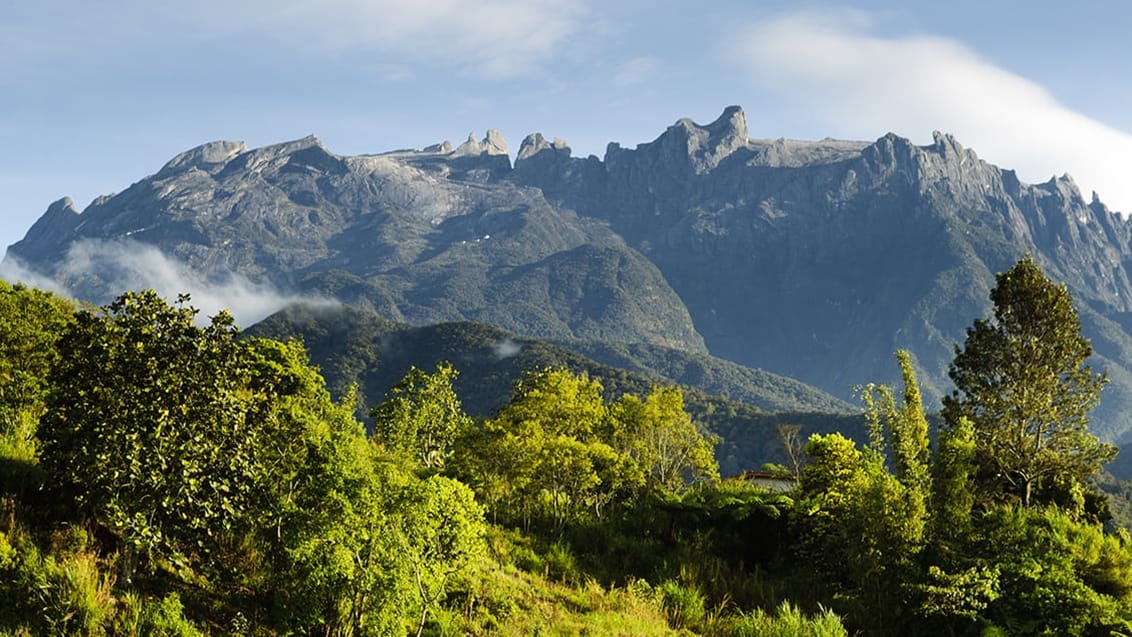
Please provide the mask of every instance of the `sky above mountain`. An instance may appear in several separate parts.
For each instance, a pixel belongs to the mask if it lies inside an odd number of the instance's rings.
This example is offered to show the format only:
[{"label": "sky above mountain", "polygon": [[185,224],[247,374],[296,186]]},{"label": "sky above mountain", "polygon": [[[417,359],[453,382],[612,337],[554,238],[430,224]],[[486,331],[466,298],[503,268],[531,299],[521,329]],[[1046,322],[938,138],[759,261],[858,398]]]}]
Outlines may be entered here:
[{"label": "sky above mountain", "polygon": [[316,134],[337,154],[360,154],[423,146],[499,128],[515,153],[524,135],[536,131],[568,141],[577,155],[602,155],[610,140],[629,147],[652,140],[681,116],[707,124],[731,103],[745,107],[752,137],[875,139],[890,131],[927,145],[934,129],[947,132],[988,160],[1034,184],[1068,172],[1087,196],[1094,190],[1113,210],[1132,210],[1132,4],[1104,1],[903,2],[879,0],[848,3],[722,0],[706,3],[653,0],[201,0],[173,5],[142,0],[114,0],[104,3],[46,0],[7,3],[0,10],[0,203],[0,246],[16,242],[52,201],[70,195],[81,210],[96,196],[121,191],[183,150],[211,140],[234,139],[258,146]]}]

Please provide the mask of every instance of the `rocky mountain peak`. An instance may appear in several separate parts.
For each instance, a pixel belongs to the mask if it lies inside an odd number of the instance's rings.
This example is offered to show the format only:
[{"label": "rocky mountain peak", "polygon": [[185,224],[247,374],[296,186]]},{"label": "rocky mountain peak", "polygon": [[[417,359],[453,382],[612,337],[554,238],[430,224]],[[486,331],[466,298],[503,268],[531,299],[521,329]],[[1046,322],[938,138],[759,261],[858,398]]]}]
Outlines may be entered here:
[{"label": "rocky mountain peak", "polygon": [[452,152],[453,148],[451,143],[448,139],[442,142],[425,147],[420,152],[424,153],[439,154],[448,154]]},{"label": "rocky mountain peak", "polygon": [[533,133],[525,137],[518,152],[516,160],[516,166],[520,162],[531,158],[540,153],[546,151],[551,151],[557,154],[569,157],[571,152],[571,148],[566,141],[560,138],[554,138],[552,142],[548,142],[541,133]]},{"label": "rocky mountain peak", "polygon": [[29,245],[44,244],[68,244],[81,221],[80,214],[70,197],[63,197],[50,205],[42,217],[38,219],[28,231],[23,239],[10,247],[8,253],[22,258],[21,247]]},{"label": "rocky mountain peak", "polygon": [[[985,312],[992,275],[1028,251],[1072,290],[1112,377],[1132,380],[1132,249],[1132,223],[1108,211],[1094,194],[1091,205],[1066,175],[1033,185],[983,160],[951,135],[936,131],[925,146],[891,133],[872,141],[751,139],[743,109],[730,106],[708,125],[681,118],[650,142],[626,150],[611,143],[604,159],[572,157],[569,144],[534,132],[523,140],[512,168],[504,137],[494,130],[461,143],[357,157],[334,156],[314,136],[250,151],[240,142],[211,142],[177,155],[155,177],[143,179],[122,193],[95,201],[81,216],[66,198],[54,203],[9,255],[48,274],[64,272],[68,246],[85,240],[124,239],[149,243],[192,266],[285,285],[315,285],[331,294],[355,295],[399,320],[424,321],[466,319],[494,322],[540,336],[660,342],[677,333],[681,347],[709,351],[740,362],[774,369],[838,393],[849,385],[886,378],[894,348],[914,350],[928,394],[947,392],[947,367],[969,321]],[[1132,432],[1132,382],[1126,381],[1111,415],[1110,431]]]},{"label": "rocky mountain peak", "polygon": [[57,215],[80,214],[71,197],[65,196],[51,204],[48,208],[45,214],[48,215]]},{"label": "rocky mountain peak", "polygon": [[452,157],[471,157],[483,155],[493,156],[509,154],[508,144],[500,132],[494,129],[489,129],[482,140],[477,140],[474,132],[469,133],[467,140],[459,146],[451,153]]},{"label": "rocky mountain peak", "polygon": [[221,141],[206,143],[181,153],[165,164],[158,173],[159,177],[187,170],[193,167],[208,171],[218,166],[222,165],[237,155],[247,151],[247,145],[242,141]]},{"label": "rocky mountain peak", "polygon": [[702,126],[687,118],[680,119],[650,145],[657,147],[666,162],[681,163],[690,163],[695,174],[702,174],[713,170],[727,157],[739,149],[746,147],[749,141],[747,123],[743,110],[737,106],[730,106],[712,123]]}]

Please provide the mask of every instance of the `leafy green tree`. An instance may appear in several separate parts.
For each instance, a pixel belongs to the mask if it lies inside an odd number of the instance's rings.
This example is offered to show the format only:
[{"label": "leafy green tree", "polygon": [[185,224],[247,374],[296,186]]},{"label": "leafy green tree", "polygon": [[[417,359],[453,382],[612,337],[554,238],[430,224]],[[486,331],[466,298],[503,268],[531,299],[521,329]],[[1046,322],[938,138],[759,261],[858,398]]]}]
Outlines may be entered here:
[{"label": "leafy green tree", "polygon": [[949,373],[957,389],[944,399],[943,417],[952,428],[965,416],[974,426],[977,462],[983,476],[982,485],[993,499],[1012,494],[1028,507],[1037,487],[1060,476],[1083,482],[1115,455],[1115,447],[1102,443],[1087,431],[1087,413],[1097,404],[1107,376],[1093,373],[1086,362],[1093,349],[1081,332],[1079,320],[1067,287],[1051,282],[1028,255],[998,277],[990,296],[995,308],[993,319],[978,319],[968,331],[965,345],[957,354]]},{"label": "leafy green tree", "polygon": [[987,562],[991,562],[1000,573],[997,578],[999,594],[990,598],[980,616],[988,623],[1002,628],[1007,634],[1092,635],[1128,634],[1132,629],[1132,552],[1127,534],[1105,534],[1100,524],[1083,522],[1059,508],[1022,508],[1001,506],[993,508],[977,520],[976,534],[980,541],[972,547],[972,553]]},{"label": "leafy green tree", "polygon": [[525,374],[516,384],[512,399],[496,418],[486,421],[481,430],[465,438],[455,462],[454,474],[467,482],[492,506],[492,516],[502,512],[526,525],[536,516],[558,530],[588,510],[600,515],[607,504],[619,494],[632,492],[644,480],[640,470],[632,459],[614,449],[609,440],[609,409],[603,400],[601,384],[583,375],[575,375],[567,370],[544,370]]},{"label": "leafy green tree", "polygon": [[445,595],[448,578],[470,567],[483,551],[485,527],[482,510],[475,501],[472,491],[460,482],[441,476],[434,476],[406,488],[398,519],[401,547],[407,558],[420,605],[419,619],[416,634],[421,635],[430,610]]},{"label": "leafy green tree", "polygon": [[265,590],[275,622],[281,632],[339,635],[395,634],[406,619],[412,598],[410,570],[396,536],[401,494],[415,479],[400,463],[384,459],[378,447],[365,438],[364,429],[354,417],[350,397],[338,404],[332,403],[320,377],[309,366],[284,358],[281,370],[296,372],[282,400],[275,402],[269,414],[277,445],[273,457],[280,459],[265,473],[263,511],[266,524],[255,526],[256,544],[267,559]]},{"label": "leafy green tree", "polygon": [[703,436],[685,410],[682,392],[678,387],[654,387],[644,401],[631,394],[624,395],[612,408],[615,446],[639,464],[644,473],[647,487],[675,492],[682,491],[689,482],[719,478],[718,465],[713,453],[714,439]]},{"label": "leafy green tree", "polygon": [[434,373],[430,374],[414,367],[387,393],[385,401],[370,411],[374,421],[375,436],[390,450],[412,457],[421,465],[429,469],[440,470],[451,453],[453,440],[473,424],[464,411],[452,385],[459,373],[447,362],[438,364]]},{"label": "leafy green tree", "polygon": [[885,385],[868,385],[859,391],[866,407],[865,416],[869,424],[872,452],[883,458],[888,454],[884,435],[889,435],[892,459],[896,477],[903,487],[906,508],[903,512],[910,526],[913,542],[922,540],[931,488],[931,478],[929,468],[930,445],[927,420],[923,410],[922,400],[910,353],[900,349],[896,354],[901,370],[904,385],[899,405],[892,388]]},{"label": "leafy green tree", "polygon": [[[927,421],[910,355],[905,351],[896,352],[904,383],[899,402],[892,387],[871,385],[861,389],[871,442],[863,451],[839,434],[811,437],[806,449],[810,462],[802,472],[798,505],[794,515],[797,548],[810,567],[816,585],[845,612],[846,617],[873,634],[903,634],[912,618],[902,610],[914,604],[922,554],[925,547],[932,483],[929,467],[930,450]],[[890,459],[894,472],[887,468]]]},{"label": "leafy green tree", "polygon": [[194,325],[195,310],[185,305],[185,296],[173,307],[151,291],[125,294],[101,311],[81,310],[58,342],[59,361],[50,374],[49,406],[39,426],[43,465],[56,492],[74,500],[82,511],[121,535],[126,551],[122,569],[128,582],[136,549],[159,549],[170,554],[190,550],[211,551],[218,535],[231,531],[243,502],[252,497],[252,483],[241,479],[247,475],[246,420],[240,418],[244,370],[236,363],[240,346],[229,314],[217,315],[206,328]]},{"label": "leafy green tree", "polygon": [[75,310],[74,304],[51,293],[17,284],[10,285],[0,279],[0,432],[7,433],[19,428],[21,415],[26,413],[34,419],[39,417],[47,390],[47,374],[58,357],[55,344],[65,327],[72,321]]},{"label": "leafy green tree", "polygon": [[47,375],[58,358],[56,342],[73,318],[75,310],[73,303],[44,291],[0,281],[0,496],[11,493],[13,504],[38,480],[35,465],[38,456],[36,429],[44,408],[44,401],[48,390]]},{"label": "leafy green tree", "polygon": [[858,626],[872,632],[885,631],[899,635],[902,609],[908,604],[905,584],[919,545],[923,522],[910,507],[905,487],[885,468],[883,457],[870,447],[860,451],[853,442],[838,434],[810,437],[806,450],[810,462],[803,471],[792,526],[796,551],[810,578],[814,589],[824,594],[819,599],[834,600],[835,608]]},{"label": "leafy green tree", "polygon": [[100,311],[81,311],[59,342],[60,359],[51,375],[52,386],[41,428],[44,466],[51,470],[53,492],[80,506],[84,517],[118,537],[119,566],[128,583],[139,557],[155,555],[203,575],[221,593],[267,601],[275,627],[282,632],[345,635],[395,633],[411,596],[410,569],[397,538],[400,494],[416,478],[382,455],[353,414],[354,396],[335,404],[300,343],[240,338],[226,313],[214,318],[207,327],[198,327],[184,297],[172,306],[152,292],[128,293]]},{"label": "leafy green tree", "polygon": [[972,512],[975,501],[974,485],[975,455],[974,429],[970,420],[961,416],[954,425],[943,429],[939,436],[938,448],[932,463],[932,485],[930,542],[941,559],[949,560],[957,558],[971,532]]}]

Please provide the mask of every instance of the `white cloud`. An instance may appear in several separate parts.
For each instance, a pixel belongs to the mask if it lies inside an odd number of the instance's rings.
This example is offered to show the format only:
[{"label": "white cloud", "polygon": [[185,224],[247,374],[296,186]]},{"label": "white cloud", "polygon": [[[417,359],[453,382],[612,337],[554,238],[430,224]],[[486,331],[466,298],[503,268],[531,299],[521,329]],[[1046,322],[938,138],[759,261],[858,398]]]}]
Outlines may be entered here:
[{"label": "white cloud", "polygon": [[876,34],[868,14],[857,11],[795,12],[751,24],[731,34],[727,51],[758,84],[786,99],[790,106],[823,120],[832,135],[871,140],[891,131],[924,144],[933,129],[949,133],[992,163],[1017,170],[1020,178],[1033,183],[1069,172],[1087,196],[1094,190],[1114,209],[1132,213],[1132,136],[1065,107],[1037,84],[989,62],[958,41],[930,36],[883,37]]},{"label": "white cloud", "polygon": [[[85,240],[72,245],[58,271],[58,280],[78,280],[96,273],[115,294],[129,290],[153,289],[171,302],[180,294],[190,294],[192,306],[200,310],[200,321],[212,316],[225,309],[229,310],[239,326],[249,326],[290,304],[299,302],[323,306],[337,305],[336,301],[320,298],[305,297],[280,291],[268,284],[253,282],[242,276],[232,273],[209,277],[164,254],[154,246],[134,241],[113,241]],[[59,282],[28,269],[9,254],[0,266],[0,278],[23,283],[73,297],[73,293]]]},{"label": "white cloud", "polygon": [[0,280],[13,283],[21,283],[28,287],[32,287],[70,297],[70,292],[54,280],[29,268],[21,261],[10,254],[6,254],[5,258],[0,263]]},{"label": "white cloud", "polygon": [[660,69],[660,62],[657,58],[646,56],[631,59],[619,68],[613,77],[613,84],[620,86],[630,86],[642,84],[654,78]]}]

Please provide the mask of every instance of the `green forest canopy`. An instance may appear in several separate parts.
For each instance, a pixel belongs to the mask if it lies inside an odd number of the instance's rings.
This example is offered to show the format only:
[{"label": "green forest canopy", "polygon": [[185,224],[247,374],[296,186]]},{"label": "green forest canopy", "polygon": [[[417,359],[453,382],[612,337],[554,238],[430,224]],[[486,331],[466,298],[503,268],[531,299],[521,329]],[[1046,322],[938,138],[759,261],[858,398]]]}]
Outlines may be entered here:
[{"label": "green forest canopy", "polygon": [[[997,280],[994,318],[976,321],[952,369],[957,384],[937,443],[932,446],[910,356],[898,353],[904,387],[862,387],[871,441],[862,447],[837,433],[810,437],[789,493],[773,493],[744,478],[720,480],[710,437],[693,423],[678,389],[664,385],[609,401],[597,380],[562,369],[532,369],[513,387],[507,405],[491,419],[469,419],[453,389],[456,368],[412,369],[375,409],[373,435],[356,419],[351,396],[334,401],[300,343],[244,336],[223,313],[201,326],[186,297],[170,304],[152,292],[127,293],[105,308],[78,307],[43,291],[0,284],[0,634],[526,634],[530,633],[768,635],[1102,634],[1132,631],[1132,549],[1125,531],[1106,531],[1107,510],[1091,479],[1110,452],[1083,426],[1104,380],[1083,367],[1082,342],[1067,294],[1025,259]],[[1057,401],[1069,395],[1077,409],[1025,411]],[[1037,448],[1030,460],[1009,446],[1017,439]]]}]

